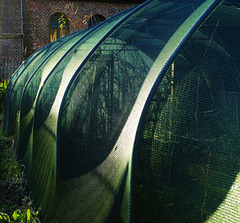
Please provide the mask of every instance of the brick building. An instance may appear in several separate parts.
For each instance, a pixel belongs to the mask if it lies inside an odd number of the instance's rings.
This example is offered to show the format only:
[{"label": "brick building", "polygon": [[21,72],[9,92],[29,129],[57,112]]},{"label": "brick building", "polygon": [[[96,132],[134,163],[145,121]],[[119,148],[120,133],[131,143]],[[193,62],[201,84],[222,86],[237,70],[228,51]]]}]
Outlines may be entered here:
[{"label": "brick building", "polygon": [[9,74],[12,74],[22,61],[22,58],[24,46],[23,37],[24,37],[23,32],[23,23],[22,2],[19,0],[0,0],[0,79],[4,79],[8,78]]},{"label": "brick building", "polygon": [[144,0],[131,0],[125,1],[121,0],[95,1],[91,0],[79,1],[67,1],[41,0],[43,1],[35,0],[26,0],[26,12],[27,20],[26,18],[27,35],[25,40],[27,45],[27,51],[28,55],[32,53],[41,47],[45,45],[51,41],[51,39],[55,40],[56,36],[60,38],[59,34],[54,37],[54,33],[57,33],[57,31],[52,33],[51,32],[56,26],[60,15],[64,14],[67,19],[67,34],[77,30],[81,28],[81,21],[86,20],[84,26],[87,27],[96,20],[103,20],[139,3],[144,2]]},{"label": "brick building", "polygon": [[[146,0],[75,0],[71,1],[59,0],[0,0],[0,75],[3,76],[11,75],[24,59],[43,46],[60,37],[84,27],[87,27],[95,23],[106,19],[128,8],[140,4]],[[66,23],[63,30],[59,28],[59,17],[64,16]],[[80,23],[84,20],[84,24]]]}]

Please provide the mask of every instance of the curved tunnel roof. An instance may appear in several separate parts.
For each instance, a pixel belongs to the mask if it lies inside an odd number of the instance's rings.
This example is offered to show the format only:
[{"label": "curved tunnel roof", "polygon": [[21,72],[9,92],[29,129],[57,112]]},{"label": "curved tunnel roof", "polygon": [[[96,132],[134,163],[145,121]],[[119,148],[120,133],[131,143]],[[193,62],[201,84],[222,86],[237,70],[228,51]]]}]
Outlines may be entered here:
[{"label": "curved tunnel roof", "polygon": [[198,1],[150,0],[135,8],[129,9],[97,25],[82,31],[76,32],[47,45],[28,58],[15,73],[8,86],[5,101],[4,131],[16,134],[18,155],[25,164],[33,196],[37,206],[42,208],[45,222],[54,219],[62,223],[67,218],[71,222],[78,220],[82,222],[128,222],[156,222],[156,218],[163,221],[192,222],[198,218],[197,222],[221,220],[225,217],[224,210],[229,209],[228,218],[236,219],[234,203],[239,193],[230,187],[237,184],[239,165],[236,156],[232,159],[233,154],[238,154],[239,132],[238,111],[240,90],[239,67],[239,44],[236,40],[240,37],[239,25],[239,11],[235,2],[214,0]]}]

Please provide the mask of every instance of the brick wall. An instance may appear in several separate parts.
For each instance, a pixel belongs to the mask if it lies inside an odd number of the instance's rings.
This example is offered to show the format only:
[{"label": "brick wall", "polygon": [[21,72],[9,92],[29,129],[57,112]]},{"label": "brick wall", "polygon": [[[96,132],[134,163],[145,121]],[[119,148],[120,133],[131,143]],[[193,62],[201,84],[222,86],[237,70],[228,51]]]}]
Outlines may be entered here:
[{"label": "brick wall", "polygon": [[[119,3],[103,2],[96,2],[74,1],[68,1],[44,0],[27,0],[26,5],[27,3],[27,40],[28,56],[34,52],[39,49],[43,46],[49,43],[49,21],[51,16],[56,13],[61,13],[65,14],[69,18],[76,18],[73,13],[70,9],[69,4],[73,4],[74,10],[77,10],[77,14],[80,19],[84,21],[84,16],[89,15],[92,13],[93,15],[98,14],[103,16],[106,18],[110,17],[130,7],[134,6],[134,4]],[[72,25],[74,21],[70,25],[70,32],[75,31],[75,27]]]},{"label": "brick wall", "polygon": [[0,33],[21,33],[21,28],[22,30],[21,23],[21,1],[19,0],[0,0],[0,15],[1,19],[0,24]]},{"label": "brick wall", "polygon": [[21,0],[0,0],[0,79],[7,78],[12,74],[13,74],[17,67],[21,64],[22,60],[23,52],[23,28],[22,11],[22,7]]}]

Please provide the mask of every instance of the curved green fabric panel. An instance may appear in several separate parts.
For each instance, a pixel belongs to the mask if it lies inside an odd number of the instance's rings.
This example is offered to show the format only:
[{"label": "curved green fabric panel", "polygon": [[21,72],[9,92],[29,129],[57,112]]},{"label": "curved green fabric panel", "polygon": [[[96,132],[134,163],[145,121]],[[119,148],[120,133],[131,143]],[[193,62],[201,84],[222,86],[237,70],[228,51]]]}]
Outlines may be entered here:
[{"label": "curved green fabric panel", "polygon": [[5,131],[15,132],[18,156],[25,163],[33,199],[43,213],[43,221],[71,222],[219,222],[227,216],[233,223],[237,218],[238,156],[239,126],[238,122],[239,60],[240,45],[235,40],[239,38],[239,9],[228,1],[221,5],[219,0],[182,0],[150,0],[137,7],[123,12],[89,29],[72,34],[46,46],[30,57],[16,72],[11,81],[6,94],[6,101]]},{"label": "curved green fabric panel", "polygon": [[[46,211],[52,212],[55,204],[56,188],[56,140],[57,124],[59,108],[61,104],[62,98],[71,79],[74,74],[78,69],[92,50],[104,36],[108,33],[110,29],[120,21],[129,11],[125,12],[108,20],[102,25],[90,32],[88,36],[75,44],[73,48],[69,51],[67,53],[50,75],[49,75],[39,93],[34,111],[32,149],[32,173],[31,180],[33,183],[33,191],[35,191],[35,200],[41,204]],[[49,197],[51,197],[52,205],[49,201]],[[43,142],[42,138],[43,136],[45,139]]]},{"label": "curved green fabric panel", "polygon": [[26,65],[21,66],[19,71],[15,73],[12,80],[10,86],[8,94],[7,92],[9,102],[8,107],[7,113],[8,115],[6,122],[8,122],[8,126],[6,127],[6,131],[10,132],[12,134],[14,131],[16,120],[17,114],[19,110],[20,102],[23,90],[27,81],[38,67],[40,65],[44,62],[46,58],[52,54],[57,48],[61,46],[61,44],[65,42],[65,40],[71,39],[73,35],[77,35],[77,33],[73,33],[46,46],[44,49],[40,50],[34,55],[30,58],[30,62],[26,61]]},{"label": "curved green fabric panel", "polygon": [[[90,219],[90,221],[106,221],[115,222],[119,218],[128,219],[129,187],[131,164],[131,151],[134,141],[136,128],[141,108],[145,103],[147,92],[145,88],[139,95],[140,87],[151,86],[160,71],[160,66],[156,63],[155,78],[151,76],[144,85],[143,82],[153,67],[159,53],[166,45],[171,37],[177,30],[181,35],[177,34],[179,43],[174,36],[174,46],[168,47],[169,57],[195,23],[206,9],[208,5],[203,5],[196,11],[197,5],[182,3],[167,2],[159,5],[158,1],[154,1],[124,22],[99,48],[86,63],[73,82],[63,102],[59,118],[57,155],[59,183],[61,190],[56,214],[59,219],[64,218],[61,214],[66,209],[65,202],[74,204],[74,209],[70,209],[63,215],[70,219],[77,216],[81,219]],[[180,15],[182,20],[178,20],[171,14],[165,12],[173,10]],[[101,212],[91,212],[92,208],[102,210]],[[92,191],[91,200],[85,195]],[[185,12],[194,13],[191,17]],[[102,208],[108,203],[108,209]],[[78,197],[84,195],[79,202]],[[78,185],[75,190],[72,185]],[[94,192],[95,187],[100,188]],[[183,24],[183,29],[178,28]]]},{"label": "curved green fabric panel", "polygon": [[[12,88],[17,78],[33,59],[42,51],[49,46],[44,46],[46,47],[43,47],[34,54],[33,54],[25,60],[15,72],[10,80],[6,90],[5,96],[4,111],[5,115],[4,116],[4,124],[3,128],[5,132],[9,132],[9,112],[10,100],[11,96]],[[13,133],[13,130],[12,131]]]},{"label": "curved green fabric panel", "polygon": [[73,37],[69,40],[64,42],[61,46],[52,53],[50,57],[46,58],[44,62],[41,66],[36,69],[29,79],[23,91],[20,107],[20,115],[19,132],[20,132],[18,149],[19,147],[19,158],[25,162],[27,166],[27,170],[29,169],[28,166],[31,167],[32,147],[31,143],[32,139],[32,123],[35,105],[37,96],[41,87],[44,83],[47,78],[53,71],[59,62],[72,47],[83,38],[84,38],[91,29],[89,29],[81,32]]},{"label": "curved green fabric panel", "polygon": [[154,93],[142,119],[138,137],[133,156],[133,211],[132,222],[139,222],[239,222],[239,172],[240,168],[239,161],[239,109],[240,81],[239,44],[234,41],[240,37],[239,24],[239,9],[235,7],[228,7],[223,5],[218,7],[180,51],[178,55],[166,72]]}]

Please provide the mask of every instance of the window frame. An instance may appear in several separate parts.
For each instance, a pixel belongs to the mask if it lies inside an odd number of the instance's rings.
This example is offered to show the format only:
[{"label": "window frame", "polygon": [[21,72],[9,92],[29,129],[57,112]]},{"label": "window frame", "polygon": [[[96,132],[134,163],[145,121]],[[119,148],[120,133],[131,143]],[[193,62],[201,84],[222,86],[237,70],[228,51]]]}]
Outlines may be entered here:
[{"label": "window frame", "polygon": [[[69,34],[69,20],[67,16],[63,13],[59,12],[56,12],[50,16],[49,23],[49,42],[51,42],[55,41],[60,38],[68,34]],[[59,20],[62,15],[65,17],[66,24],[65,27],[67,28],[60,28]]]}]

